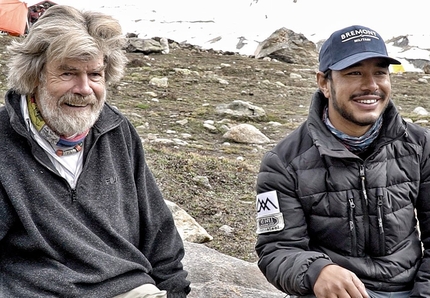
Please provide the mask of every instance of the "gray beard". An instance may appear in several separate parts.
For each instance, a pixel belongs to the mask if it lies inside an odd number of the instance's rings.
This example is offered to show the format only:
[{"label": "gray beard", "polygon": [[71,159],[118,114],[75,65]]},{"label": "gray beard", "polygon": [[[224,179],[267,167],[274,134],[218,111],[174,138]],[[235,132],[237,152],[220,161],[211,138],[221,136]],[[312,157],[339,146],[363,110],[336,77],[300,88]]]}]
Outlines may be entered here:
[{"label": "gray beard", "polygon": [[[38,93],[39,100],[42,104],[38,108],[47,125],[55,132],[60,135],[69,137],[75,135],[88,131],[92,127],[99,117],[105,101],[105,97],[102,101],[97,101],[94,94],[90,96],[95,98],[90,101],[96,103],[90,112],[87,111],[83,113],[81,112],[73,114],[66,114],[62,111],[47,90],[44,86],[40,86]],[[64,101],[64,98],[79,96],[69,93],[60,98],[60,102]],[[55,106],[49,103],[55,102]]]}]

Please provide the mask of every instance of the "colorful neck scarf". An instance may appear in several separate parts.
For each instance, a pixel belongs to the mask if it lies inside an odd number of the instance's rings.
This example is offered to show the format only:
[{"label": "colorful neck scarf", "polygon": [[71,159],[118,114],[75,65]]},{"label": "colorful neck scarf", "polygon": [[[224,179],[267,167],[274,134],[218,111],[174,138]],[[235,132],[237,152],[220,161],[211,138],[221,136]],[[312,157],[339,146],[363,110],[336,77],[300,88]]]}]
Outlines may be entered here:
[{"label": "colorful neck scarf", "polygon": [[89,131],[69,137],[61,136],[55,133],[45,122],[38,109],[34,96],[27,96],[27,104],[30,118],[33,125],[42,137],[48,142],[52,145],[68,148],[72,147],[71,149],[65,150],[60,149],[56,151],[56,155],[61,156],[66,155],[78,152],[82,150],[83,141],[87,135]]},{"label": "colorful neck scarf", "polygon": [[359,137],[350,136],[336,129],[331,123],[328,116],[328,107],[326,107],[323,114],[323,121],[332,134],[341,141],[344,146],[350,151],[356,154],[364,152],[377,137],[382,126],[382,116],[380,116],[370,129],[363,135]]}]

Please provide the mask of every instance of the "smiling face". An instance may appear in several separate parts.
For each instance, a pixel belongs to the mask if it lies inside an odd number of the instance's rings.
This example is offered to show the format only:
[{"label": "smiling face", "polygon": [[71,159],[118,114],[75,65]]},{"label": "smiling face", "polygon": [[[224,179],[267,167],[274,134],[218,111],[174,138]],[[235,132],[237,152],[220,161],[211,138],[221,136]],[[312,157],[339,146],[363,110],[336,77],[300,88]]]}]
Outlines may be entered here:
[{"label": "smiling face", "polygon": [[335,128],[351,136],[361,136],[367,132],[385,110],[388,104],[391,93],[391,85],[387,60],[380,58],[371,58],[360,62],[340,71],[332,71],[331,79],[324,77],[323,73],[318,73],[317,78],[320,89],[329,100],[328,111],[329,119]]},{"label": "smiling face", "polygon": [[97,120],[105,102],[106,94],[106,90],[103,57],[87,61],[81,60],[73,60],[67,59],[61,62],[55,61],[47,64],[45,72],[37,89],[36,98],[36,104],[43,118],[48,126],[54,131],[60,135],[68,137],[84,132],[91,128]]}]

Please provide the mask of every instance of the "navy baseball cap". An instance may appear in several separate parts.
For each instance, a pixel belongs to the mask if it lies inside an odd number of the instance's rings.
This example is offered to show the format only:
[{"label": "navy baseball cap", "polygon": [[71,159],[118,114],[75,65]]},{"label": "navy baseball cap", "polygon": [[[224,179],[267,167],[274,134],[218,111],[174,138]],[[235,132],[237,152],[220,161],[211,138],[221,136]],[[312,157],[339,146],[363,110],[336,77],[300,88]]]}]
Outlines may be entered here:
[{"label": "navy baseball cap", "polygon": [[387,51],[385,43],[381,36],[375,31],[364,26],[354,25],[334,32],[323,44],[319,53],[319,70],[323,72],[327,71],[328,69],[335,70],[342,70],[360,61],[370,58],[386,58],[390,64],[402,64],[397,60],[389,57]]}]

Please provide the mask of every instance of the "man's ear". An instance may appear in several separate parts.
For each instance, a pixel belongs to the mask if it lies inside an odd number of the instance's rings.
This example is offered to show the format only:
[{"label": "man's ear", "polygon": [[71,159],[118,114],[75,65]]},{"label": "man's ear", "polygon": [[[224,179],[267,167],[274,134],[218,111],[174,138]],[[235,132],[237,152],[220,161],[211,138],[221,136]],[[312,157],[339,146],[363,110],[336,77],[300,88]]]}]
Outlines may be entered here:
[{"label": "man's ear", "polygon": [[319,88],[323,93],[326,98],[329,98],[330,95],[329,88],[328,84],[329,80],[325,75],[323,72],[319,71],[317,74],[317,83]]}]

